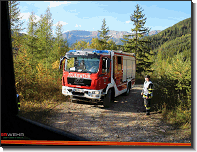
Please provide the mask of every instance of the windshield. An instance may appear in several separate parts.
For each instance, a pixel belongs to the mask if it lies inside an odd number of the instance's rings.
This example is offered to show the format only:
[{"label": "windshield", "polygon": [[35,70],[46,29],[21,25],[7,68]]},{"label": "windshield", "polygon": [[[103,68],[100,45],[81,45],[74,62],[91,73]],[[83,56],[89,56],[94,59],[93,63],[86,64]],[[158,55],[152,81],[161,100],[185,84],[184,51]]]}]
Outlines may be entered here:
[{"label": "windshield", "polygon": [[81,57],[80,57],[77,57],[73,58],[67,59],[65,65],[66,63],[65,68],[66,66],[66,71],[73,72],[82,72],[93,73],[97,73],[99,68],[99,63],[100,59],[98,58]]}]

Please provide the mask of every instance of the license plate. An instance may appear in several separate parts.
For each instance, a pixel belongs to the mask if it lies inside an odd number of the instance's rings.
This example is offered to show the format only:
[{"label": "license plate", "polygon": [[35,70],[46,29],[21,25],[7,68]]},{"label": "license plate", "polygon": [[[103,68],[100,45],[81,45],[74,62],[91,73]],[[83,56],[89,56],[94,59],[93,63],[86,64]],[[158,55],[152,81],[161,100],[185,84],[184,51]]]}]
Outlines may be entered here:
[{"label": "license plate", "polygon": [[76,92],[78,92],[82,93],[84,91],[80,89],[76,89]]}]

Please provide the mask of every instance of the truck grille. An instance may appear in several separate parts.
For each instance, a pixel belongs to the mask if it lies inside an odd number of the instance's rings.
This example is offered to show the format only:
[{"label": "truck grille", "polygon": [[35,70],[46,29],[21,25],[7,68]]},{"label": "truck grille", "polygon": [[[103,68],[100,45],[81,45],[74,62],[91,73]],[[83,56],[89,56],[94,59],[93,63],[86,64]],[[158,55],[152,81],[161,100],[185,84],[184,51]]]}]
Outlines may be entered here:
[{"label": "truck grille", "polygon": [[68,84],[74,85],[87,86],[91,86],[91,79],[75,78],[69,78],[68,76],[67,80]]}]

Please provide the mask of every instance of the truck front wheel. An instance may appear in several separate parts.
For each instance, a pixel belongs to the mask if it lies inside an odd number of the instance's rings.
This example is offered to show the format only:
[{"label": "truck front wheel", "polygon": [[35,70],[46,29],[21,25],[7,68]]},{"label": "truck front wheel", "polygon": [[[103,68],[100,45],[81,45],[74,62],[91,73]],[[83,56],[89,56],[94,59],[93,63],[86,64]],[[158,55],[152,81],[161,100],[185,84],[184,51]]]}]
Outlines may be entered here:
[{"label": "truck front wheel", "polygon": [[109,88],[107,95],[104,97],[103,104],[105,108],[109,108],[110,107],[112,96],[111,98],[112,94],[112,90],[110,89]]}]

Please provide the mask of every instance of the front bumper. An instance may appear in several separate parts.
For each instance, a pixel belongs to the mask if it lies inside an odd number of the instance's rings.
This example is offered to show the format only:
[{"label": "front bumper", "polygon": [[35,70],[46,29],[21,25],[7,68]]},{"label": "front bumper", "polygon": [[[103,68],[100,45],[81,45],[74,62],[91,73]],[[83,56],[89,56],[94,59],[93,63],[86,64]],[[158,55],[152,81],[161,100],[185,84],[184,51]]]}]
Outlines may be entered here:
[{"label": "front bumper", "polygon": [[62,94],[66,96],[77,97],[92,99],[95,99],[100,100],[103,94],[102,95],[102,90],[96,90],[84,89],[69,87],[66,86],[62,86]]}]

